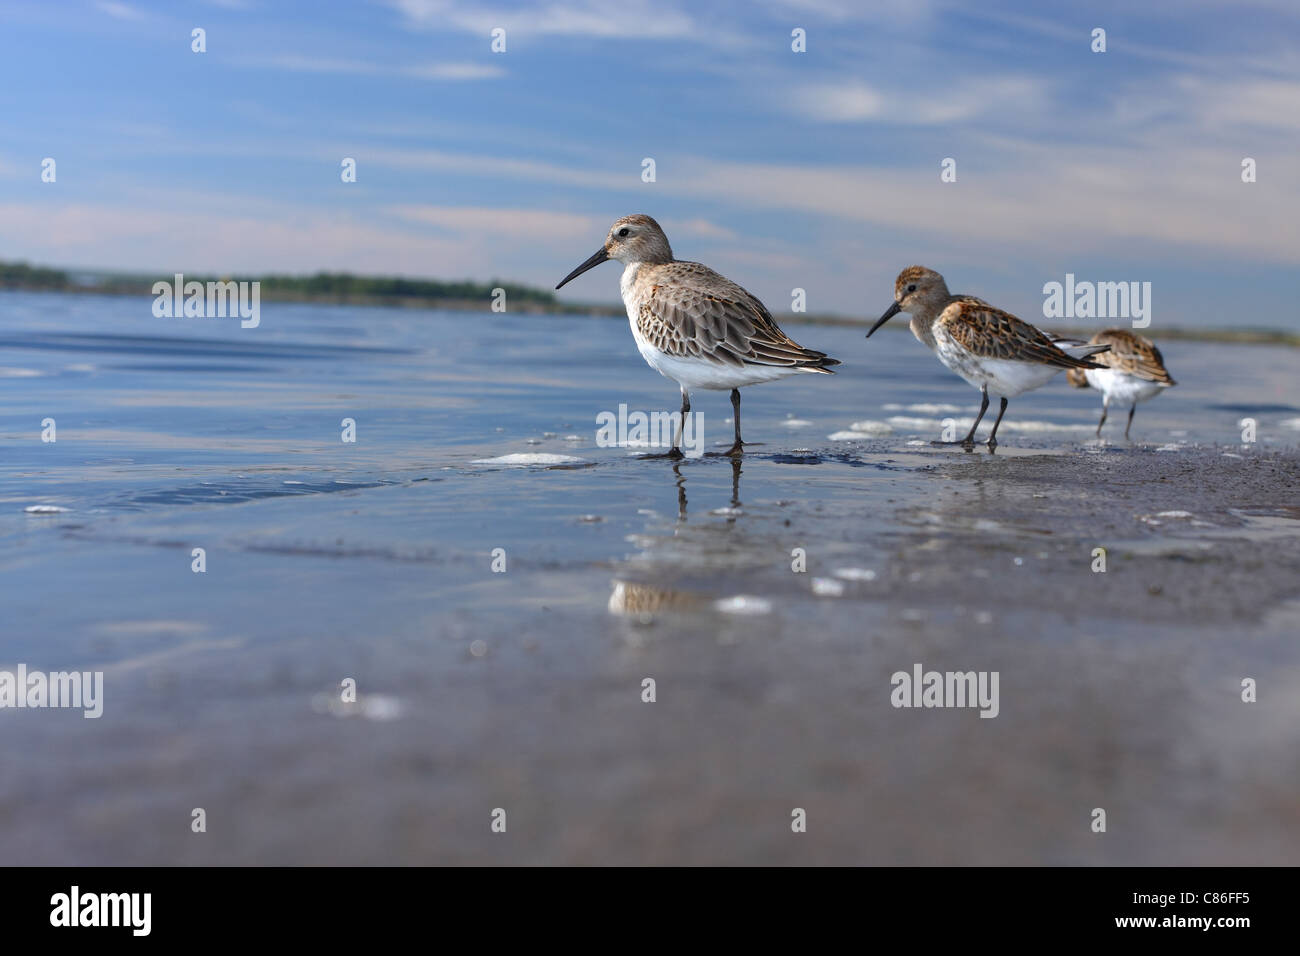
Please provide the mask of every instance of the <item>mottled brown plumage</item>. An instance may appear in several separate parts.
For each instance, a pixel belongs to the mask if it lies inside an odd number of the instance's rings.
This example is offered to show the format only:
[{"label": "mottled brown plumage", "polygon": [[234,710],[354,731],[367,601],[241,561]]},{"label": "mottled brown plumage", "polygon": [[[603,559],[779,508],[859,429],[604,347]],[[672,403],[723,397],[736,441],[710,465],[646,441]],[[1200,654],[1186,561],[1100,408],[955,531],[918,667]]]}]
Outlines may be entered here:
[{"label": "mottled brown plumage", "polygon": [[[744,289],[701,263],[677,260],[660,225],[648,215],[620,217],[608,231],[603,247],[556,285],[557,289],[603,261],[616,260],[625,265],[620,287],[635,342],[647,364],[680,385],[682,424],[690,408],[690,393],[695,389],[730,390],[733,410],[734,442],[729,454],[740,454],[743,445],[740,429],[740,388],[801,373],[833,374],[828,367],[841,364],[820,351],[804,348],[782,332],[763,303]],[[681,456],[675,446],[672,455]]]},{"label": "mottled brown plumage", "polygon": [[[996,433],[1008,404],[1008,399],[1045,384],[1062,369],[1099,370],[1105,369],[1087,356],[1108,349],[1108,345],[1087,345],[1049,336],[1032,325],[974,296],[951,294],[942,275],[926,267],[912,266],[903,269],[896,278],[894,301],[867,334],[868,338],[895,314],[905,312],[911,314],[910,328],[916,338],[932,350],[943,364],[981,391],[981,408],[968,434],[957,444],[972,445],[975,432],[989,405],[990,392],[1000,396],[1000,409],[987,442],[991,449],[996,446]],[[1079,356],[1068,354],[1061,346],[1078,348],[1084,353]]]},{"label": "mottled brown plumage", "polygon": [[[1090,339],[1090,344],[1103,344],[1111,346],[1109,351],[1096,355],[1095,361],[1105,366],[1146,381],[1172,386],[1176,384],[1165,367],[1161,351],[1148,339],[1123,328],[1110,328],[1097,333]],[[1067,374],[1067,380],[1076,387],[1088,388],[1089,384],[1085,372],[1073,370]]]},{"label": "mottled brown plumage", "polygon": [[659,265],[641,265],[631,289],[638,304],[637,328],[646,341],[663,354],[676,358],[689,358],[740,368],[747,364],[819,369],[840,363],[819,351],[802,347],[781,330],[761,302],[738,285],[699,263],[675,261]]},{"label": "mottled brown plumage", "polygon": [[1094,387],[1103,393],[1103,410],[1097,429],[1099,439],[1112,402],[1130,407],[1124,435],[1128,440],[1137,404],[1153,397],[1167,388],[1176,384],[1164,366],[1163,355],[1151,341],[1126,329],[1112,328],[1096,333],[1091,340],[1092,344],[1109,346],[1109,351],[1095,356],[1102,368],[1083,370],[1069,370],[1067,380],[1076,387]]},{"label": "mottled brown plumage", "polygon": [[1091,360],[1076,358],[1063,351],[1042,331],[1011,314],[991,306],[976,297],[958,296],[940,314],[937,321],[951,338],[972,354],[979,357],[1034,362],[1062,369],[1079,369],[1096,368],[1098,359]]}]

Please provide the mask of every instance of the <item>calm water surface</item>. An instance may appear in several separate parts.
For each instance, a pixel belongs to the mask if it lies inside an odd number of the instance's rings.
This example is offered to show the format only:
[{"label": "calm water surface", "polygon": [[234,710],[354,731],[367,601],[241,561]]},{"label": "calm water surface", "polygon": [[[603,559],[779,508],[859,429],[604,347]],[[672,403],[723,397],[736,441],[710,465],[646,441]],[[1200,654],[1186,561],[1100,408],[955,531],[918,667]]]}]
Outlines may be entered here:
[{"label": "calm water surface", "polygon": [[[794,338],[844,361],[836,377],[810,376],[745,390],[745,438],[759,443],[740,468],[714,457],[674,465],[595,445],[596,415],[610,409],[674,409],[677,387],[644,366],[621,320],[266,304],[256,330],[229,320],[155,320],[145,299],[5,293],[0,341],[0,668],[104,670],[105,715],[0,710],[0,862],[1012,862],[1173,862],[1190,859],[1175,823],[1160,824],[1159,794],[1176,791],[1188,820],[1200,810],[1199,749],[1158,770],[1110,723],[1083,739],[1053,737],[1098,716],[1185,728],[1207,748],[1240,744],[1245,730],[1185,712],[1180,683],[1214,656],[1177,657],[1179,632],[1144,623],[1134,649],[1118,650],[1080,622],[1017,617],[1014,605],[894,607],[885,584],[895,556],[916,546],[918,514],[938,499],[934,468],[959,453],[929,447],[943,418],[973,415],[978,397],[902,330],[864,340],[865,329],[787,326]],[[1104,454],[1242,454],[1240,419],[1256,419],[1259,450],[1294,448],[1300,439],[1296,354],[1286,349],[1161,342],[1177,387],[1137,410],[1134,448],[1091,444],[1101,396],[1055,383],[1011,403],[990,475],[1028,456],[1075,454],[1082,469]],[[889,672],[918,660],[983,667],[962,645],[979,625],[986,659],[1033,688],[997,720],[898,720],[887,704]],[[1133,778],[1114,802],[1132,802],[1151,826],[1106,848],[1060,829],[1074,811],[1043,796],[1068,793],[1086,811],[1128,766]],[[1130,656],[1178,659],[1147,691],[1172,707],[1114,703],[1139,685]],[[726,393],[696,394],[709,443],[730,444]],[[791,849],[788,808],[808,805],[835,822]],[[1262,623],[1258,653],[1294,668],[1281,649],[1295,609]],[[1219,860],[1231,845],[1270,846],[1266,830],[1206,839]],[[511,467],[491,460],[510,455],[565,455],[560,467]],[[1271,776],[1259,783],[1258,804],[1289,800]],[[493,808],[509,809],[509,835],[489,834]],[[209,833],[189,832],[193,807],[206,808]],[[360,703],[339,701],[342,679],[356,679]],[[659,684],[653,708],[640,699],[646,676]],[[42,420],[55,419],[57,442],[41,442]],[[355,420],[356,443],[340,441],[344,418]],[[206,572],[191,571],[193,548],[205,549]],[[964,782],[940,769],[966,759]],[[1008,793],[1055,809],[1026,811]],[[1045,675],[1071,670],[1069,691]],[[1295,742],[1277,729],[1267,747]],[[790,571],[800,549],[809,573]],[[1106,436],[1122,438],[1122,411]],[[963,508],[943,520],[979,519]],[[976,808],[953,795],[964,784]]]}]

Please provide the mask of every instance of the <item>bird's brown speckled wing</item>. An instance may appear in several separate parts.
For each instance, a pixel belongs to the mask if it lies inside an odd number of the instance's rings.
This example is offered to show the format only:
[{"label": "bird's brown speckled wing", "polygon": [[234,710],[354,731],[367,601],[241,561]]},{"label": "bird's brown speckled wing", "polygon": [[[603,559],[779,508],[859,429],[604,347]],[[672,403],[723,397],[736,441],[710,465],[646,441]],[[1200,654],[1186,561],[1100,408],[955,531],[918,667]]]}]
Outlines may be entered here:
[{"label": "bird's brown speckled wing", "polygon": [[1124,329],[1105,329],[1095,334],[1090,341],[1094,344],[1106,344],[1110,346],[1109,351],[1095,356],[1098,363],[1144,380],[1172,385],[1176,384],[1164,366],[1162,354],[1150,340]]},{"label": "bird's brown speckled wing", "polygon": [[640,333],[658,350],[676,357],[700,358],[731,366],[758,365],[814,368],[820,370],[840,363],[821,352],[804,348],[782,332],[761,302],[738,285],[697,263],[675,262],[658,267],[644,279],[648,286],[636,319]]},{"label": "bird's brown speckled wing", "polygon": [[1064,352],[1042,331],[1009,313],[993,307],[974,297],[962,296],[947,306],[941,314],[938,321],[951,339],[977,357],[1040,363],[1061,368],[1097,368],[1096,362],[1076,358]]}]

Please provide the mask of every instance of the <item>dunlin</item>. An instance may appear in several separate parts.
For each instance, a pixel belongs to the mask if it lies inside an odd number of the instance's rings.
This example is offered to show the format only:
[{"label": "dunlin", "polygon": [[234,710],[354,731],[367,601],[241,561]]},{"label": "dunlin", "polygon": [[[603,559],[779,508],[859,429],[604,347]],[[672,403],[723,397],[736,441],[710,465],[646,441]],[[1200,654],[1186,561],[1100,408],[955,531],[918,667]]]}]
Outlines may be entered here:
[{"label": "dunlin", "polygon": [[1075,347],[1085,358],[1069,354],[1052,338],[1034,326],[975,297],[950,293],[941,274],[917,265],[903,270],[896,279],[895,300],[867,334],[867,338],[899,311],[911,314],[910,327],[915,337],[932,350],[943,364],[982,392],[981,408],[967,436],[959,442],[935,442],[939,444],[973,445],[975,432],[989,405],[989,393],[1000,396],[1000,410],[987,443],[990,448],[996,448],[996,433],[1011,398],[1043,385],[1062,369],[1104,369],[1085,357],[1109,348],[1108,344]]},{"label": "dunlin", "polygon": [[[620,286],[634,339],[646,363],[680,386],[682,428],[690,408],[691,390],[730,390],[734,416],[734,443],[726,455],[742,454],[739,388],[802,373],[834,374],[827,368],[841,363],[821,352],[802,347],[781,331],[765,306],[743,288],[700,263],[676,260],[665,234],[653,217],[635,214],[618,219],[610,229],[602,247],[555,286],[557,290],[586,271],[612,258],[624,264]],[[669,457],[681,458],[680,429]]]},{"label": "dunlin", "polygon": [[1130,410],[1124,436],[1128,439],[1136,404],[1151,398],[1176,383],[1166,370],[1160,350],[1148,339],[1123,328],[1113,328],[1097,332],[1089,343],[1109,345],[1109,351],[1099,354],[1095,361],[1106,367],[1098,369],[1070,369],[1067,373],[1067,381],[1079,388],[1094,387],[1103,393],[1103,411],[1096,431],[1099,438],[1112,400],[1121,405],[1130,404]]}]

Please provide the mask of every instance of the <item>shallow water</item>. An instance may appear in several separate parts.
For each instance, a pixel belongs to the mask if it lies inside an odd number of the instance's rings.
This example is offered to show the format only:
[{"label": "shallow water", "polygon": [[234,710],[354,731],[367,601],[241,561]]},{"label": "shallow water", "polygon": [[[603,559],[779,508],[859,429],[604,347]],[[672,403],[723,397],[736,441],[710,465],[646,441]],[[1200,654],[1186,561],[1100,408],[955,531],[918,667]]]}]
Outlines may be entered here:
[{"label": "shallow water", "polygon": [[[1075,609],[1008,600],[999,579],[1014,567],[1028,589],[1075,581],[1064,533],[997,512],[995,498],[1040,458],[1087,470],[1102,460],[1251,462],[1300,442],[1295,352],[1264,347],[1162,342],[1177,387],[1138,408],[1131,447],[1113,413],[1103,446],[1092,441],[1101,395],[1056,382],[1010,403],[997,456],[932,448],[943,418],[973,415],[978,397],[903,331],[863,338],[865,329],[786,326],[796,339],[844,361],[836,377],[808,376],[746,390],[741,414],[752,448],[741,466],[712,456],[675,465],[595,443],[601,411],[676,409],[676,387],[644,366],[621,320],[266,304],[256,330],[226,319],[155,320],[147,299],[5,293],[0,350],[0,550],[4,613],[0,668],[104,670],[104,717],[65,711],[0,710],[0,839],[6,862],[1184,862],[1262,854],[1295,862],[1294,806],[1294,712],[1265,711],[1255,727],[1205,690],[1255,666],[1275,668],[1275,687],[1296,689],[1295,606],[1279,599],[1235,628],[1253,637],[1241,660],[1224,661],[1223,622],[1162,621],[1119,601],[1100,630]],[[1174,504],[1123,503],[1114,547],[1138,557],[1155,542],[1177,561],[1221,538],[1294,541],[1295,517],[1270,502],[1255,516],[1203,505],[1193,486]],[[1001,668],[1009,695],[997,720],[889,707],[889,674],[912,663]],[[1251,824],[1220,827],[1191,848],[1180,828],[1222,795],[1204,776],[1247,778]],[[1088,839],[1087,811],[1105,796],[1147,828],[1104,846]],[[725,392],[694,395],[710,448],[731,443]],[[788,823],[792,806],[811,806],[820,825],[792,847]],[[934,530],[981,550],[968,574]],[[508,838],[488,831],[495,807],[509,809]],[[209,833],[190,834],[191,808],[208,810]],[[1242,445],[1240,419],[1255,418],[1258,442]],[[344,705],[338,683],[351,677],[361,700]],[[942,768],[964,775],[963,805]],[[641,701],[644,678],[657,680],[657,702]],[[56,420],[57,442],[40,441],[45,418]],[[193,548],[206,549],[206,572],[192,572]],[[356,442],[341,442],[342,419],[354,419]],[[559,456],[531,466],[505,456]],[[1273,763],[1257,774],[1242,753]],[[954,461],[978,475],[943,474]]]}]

